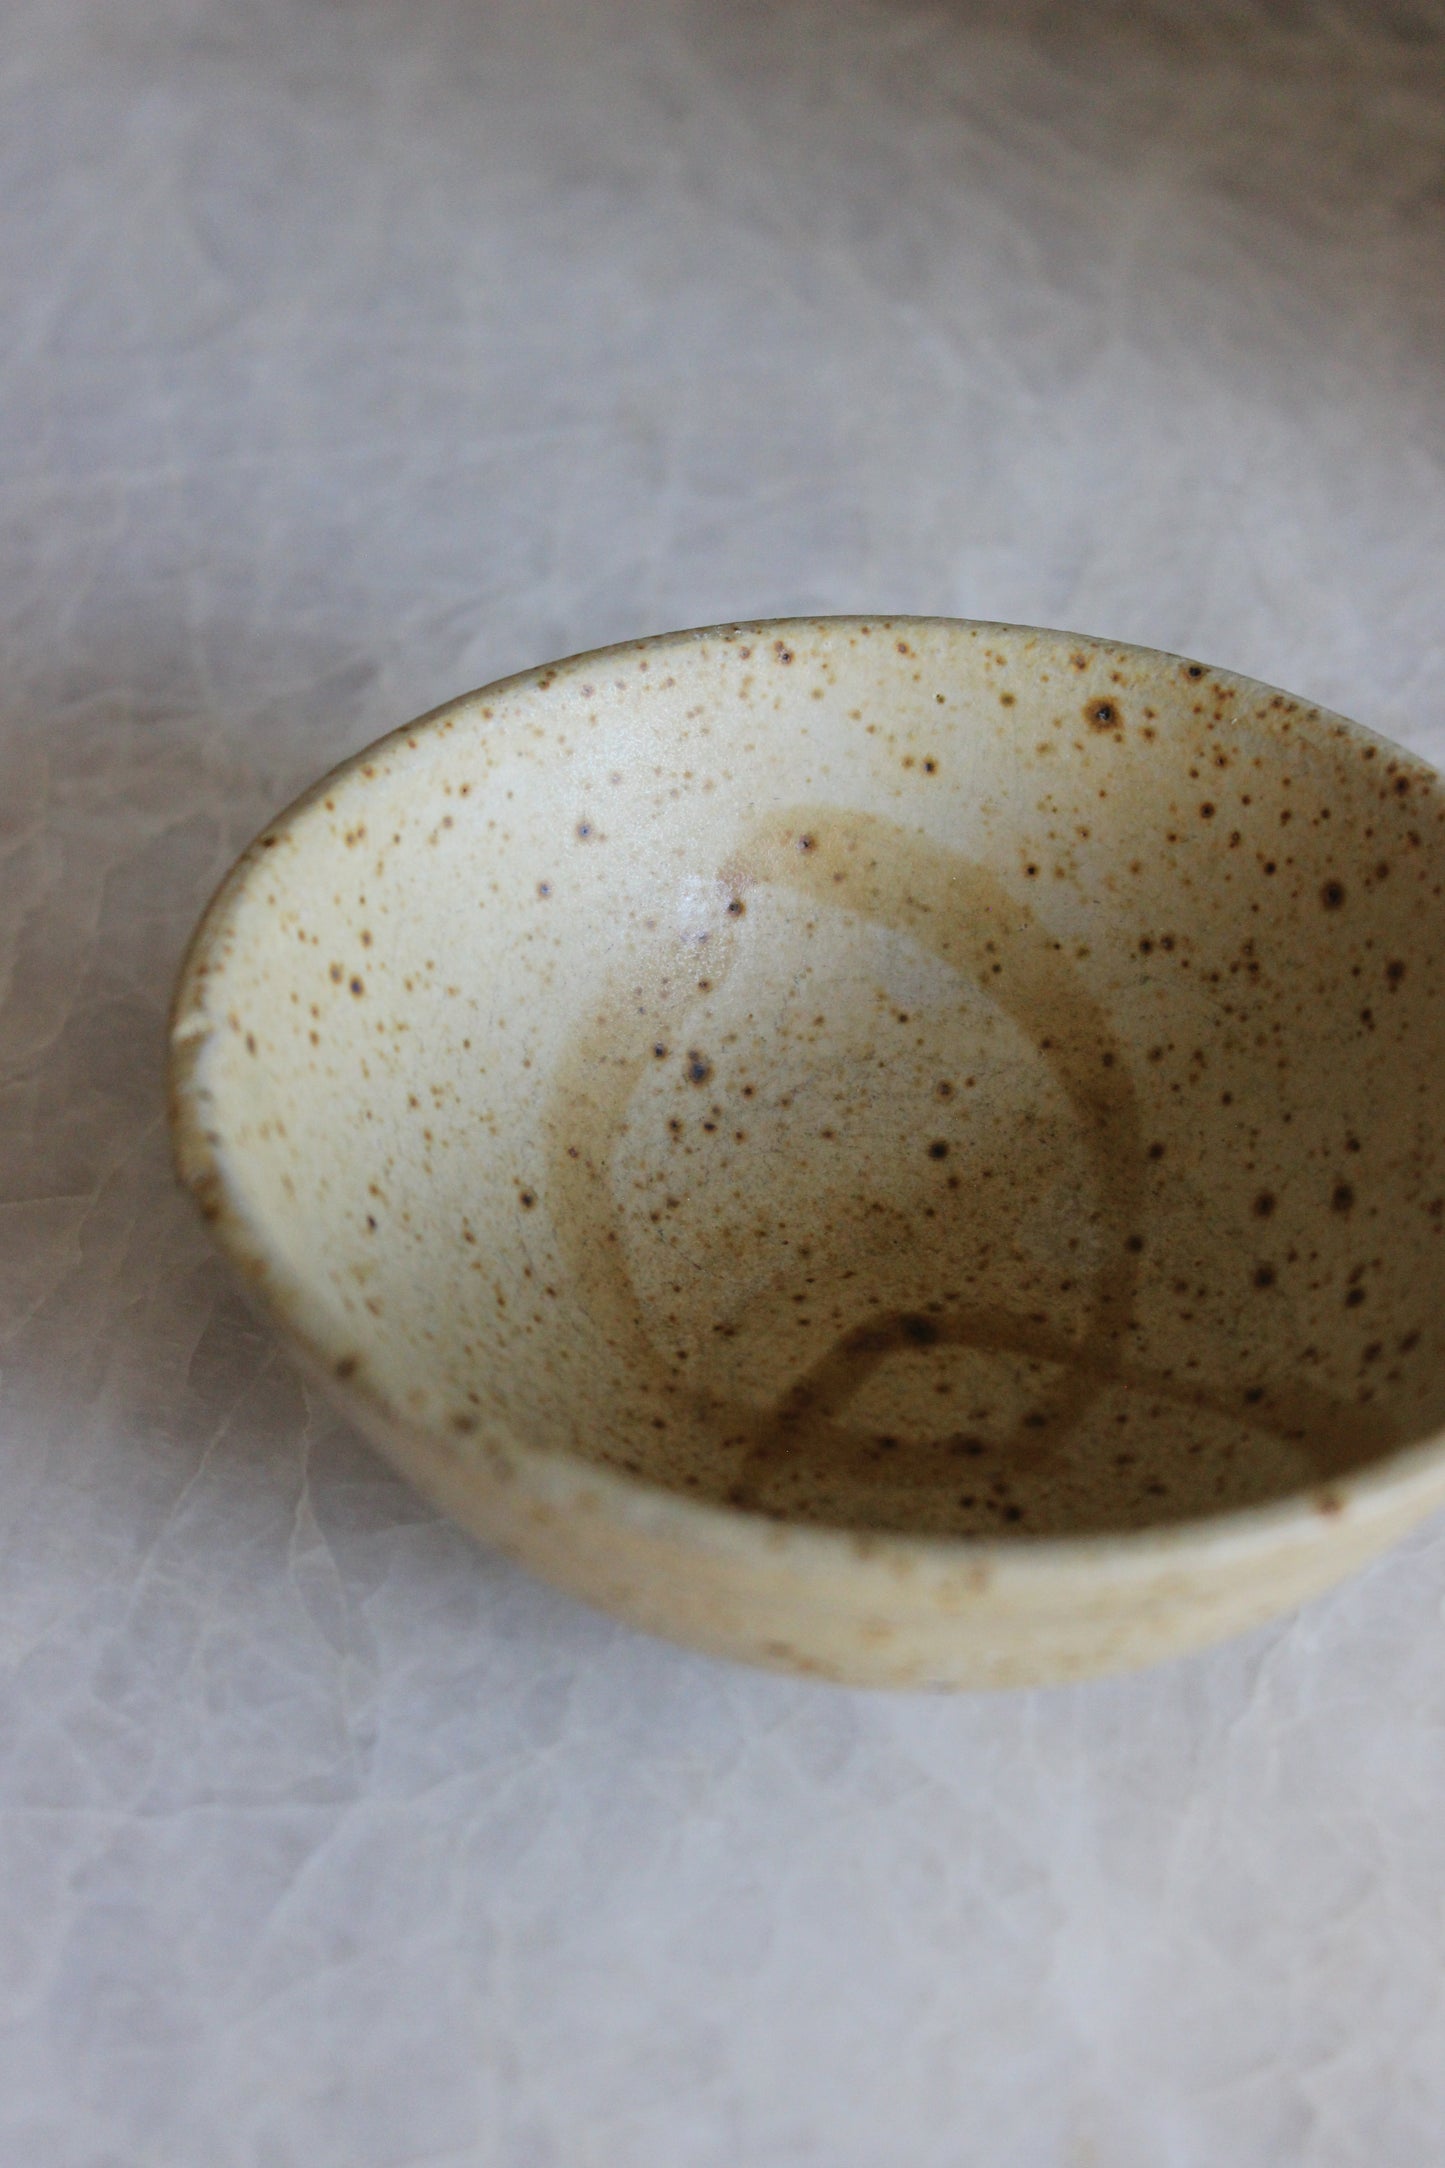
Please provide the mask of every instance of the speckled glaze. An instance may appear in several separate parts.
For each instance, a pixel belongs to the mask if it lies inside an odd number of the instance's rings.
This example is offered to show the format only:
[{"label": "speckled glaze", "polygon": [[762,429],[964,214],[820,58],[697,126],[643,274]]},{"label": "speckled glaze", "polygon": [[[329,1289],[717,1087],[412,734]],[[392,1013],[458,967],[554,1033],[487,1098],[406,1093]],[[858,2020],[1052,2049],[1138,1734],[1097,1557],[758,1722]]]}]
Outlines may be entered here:
[{"label": "speckled glaze", "polygon": [[344,765],[277,820],[239,861],[197,933],[173,1007],[172,1116],[178,1166],[223,1249],[306,1363],[399,1467],[469,1528],[572,1591],[649,1629],[734,1657],[855,1682],[969,1686],[1060,1679],[1163,1657],[1262,1620],[1336,1580],[1445,1499],[1445,1318],[1436,1288],[1445,1219],[1445,800],[1433,771],[1358,727],[1263,686],[1171,656],[1050,632],[948,621],[828,619],[694,631],[573,659],[461,698]]}]

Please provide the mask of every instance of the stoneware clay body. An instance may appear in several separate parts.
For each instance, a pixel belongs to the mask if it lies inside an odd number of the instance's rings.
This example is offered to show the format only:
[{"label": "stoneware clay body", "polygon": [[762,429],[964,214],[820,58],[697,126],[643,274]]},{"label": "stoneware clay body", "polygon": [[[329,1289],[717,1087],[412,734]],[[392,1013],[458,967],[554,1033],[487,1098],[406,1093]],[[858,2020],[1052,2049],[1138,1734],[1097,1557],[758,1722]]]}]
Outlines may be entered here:
[{"label": "stoneware clay body", "polygon": [[571,659],[458,700],[345,764],[278,819],[242,857],[197,932],[173,1007],[172,1114],[178,1164],[218,1242],[302,1359],[401,1470],[468,1527],[562,1586],[645,1627],[712,1651],[852,1682],[965,1686],[1061,1679],[1167,1656],[1260,1621],[1330,1584],[1445,1499],[1445,1320],[1435,1291],[1445,1247],[1445,798],[1432,770],[1357,726],[1251,681],[1171,656],[1050,632],[938,620],[829,619],[694,631]]}]

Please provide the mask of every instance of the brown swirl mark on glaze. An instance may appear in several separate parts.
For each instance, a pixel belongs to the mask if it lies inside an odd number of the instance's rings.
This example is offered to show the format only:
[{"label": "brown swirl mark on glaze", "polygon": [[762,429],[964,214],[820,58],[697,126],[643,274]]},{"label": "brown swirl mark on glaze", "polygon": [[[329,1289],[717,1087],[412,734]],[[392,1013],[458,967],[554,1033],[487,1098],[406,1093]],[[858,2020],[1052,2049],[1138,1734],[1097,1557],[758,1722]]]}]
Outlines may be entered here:
[{"label": "brown swirl mark on glaze", "polygon": [[[883,1362],[931,1346],[962,1347],[1050,1366],[1057,1376],[1012,1429],[987,1447],[995,1464],[1038,1481],[1087,1410],[1112,1386],[1219,1417],[1298,1447],[1323,1479],[1378,1453],[1393,1437],[1385,1417],[1301,1383],[1212,1389],[1129,1359],[1147,1175],[1138,1104],[1123,1047],[1064,946],[994,872],[882,817],[829,807],[796,807],[760,822],[719,870],[714,922],[685,938],[661,928],[578,1037],[559,1072],[551,1103],[548,1190],[558,1242],[582,1305],[613,1350],[659,1402],[707,1428],[731,1456],[730,1501],[765,1506],[770,1477],[787,1470],[789,1494],[877,1477],[891,1440],[846,1423],[847,1407]],[[736,958],[746,891],[773,885],[905,935],[982,989],[1031,1041],[1071,1103],[1095,1178],[1101,1254],[1082,1331],[1072,1332],[997,1304],[958,1301],[870,1316],[840,1336],[769,1410],[695,1385],[660,1352],[626,1262],[610,1174],[635,1091],[663,1041],[679,1042],[704,954],[707,986],[720,988]],[[971,1441],[953,1431],[909,1446],[963,1452]],[[770,1300],[766,1291],[727,1325],[736,1333]]]}]

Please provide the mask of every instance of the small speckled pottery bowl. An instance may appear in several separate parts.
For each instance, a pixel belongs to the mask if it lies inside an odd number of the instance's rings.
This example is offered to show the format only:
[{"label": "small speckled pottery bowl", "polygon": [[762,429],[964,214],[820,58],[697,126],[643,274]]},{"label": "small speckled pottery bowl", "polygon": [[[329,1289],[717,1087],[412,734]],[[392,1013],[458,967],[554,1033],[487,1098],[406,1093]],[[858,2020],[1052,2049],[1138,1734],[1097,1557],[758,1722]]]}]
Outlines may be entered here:
[{"label": "small speckled pottery bowl", "polygon": [[177,1164],[224,1251],[303,1360],[400,1469],[470,1529],[596,1605],[699,1648],[851,1682],[968,1686],[1059,1679],[1168,1656],[1265,1619],[1336,1580],[1445,1499],[1445,1315],[1436,1293],[1445,1221],[1445,799],[1431,769],[1351,723],[1225,671],[1064,634],[949,621],[831,619],[695,631],[573,659],[460,699],[343,765],[277,820],[246,853],[205,915],[177,989],[171,1038]]}]

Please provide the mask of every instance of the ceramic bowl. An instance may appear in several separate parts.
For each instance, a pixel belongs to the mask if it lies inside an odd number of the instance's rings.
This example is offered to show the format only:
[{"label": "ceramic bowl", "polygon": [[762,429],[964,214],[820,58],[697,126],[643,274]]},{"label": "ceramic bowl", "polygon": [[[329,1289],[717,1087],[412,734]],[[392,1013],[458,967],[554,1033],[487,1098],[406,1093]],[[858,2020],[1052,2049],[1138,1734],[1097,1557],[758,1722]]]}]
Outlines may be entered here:
[{"label": "ceramic bowl", "polygon": [[176,1160],[216,1239],[299,1356],[398,1467],[467,1527],[567,1589],[646,1628],[724,1655],[855,1682],[965,1686],[1060,1679],[1185,1651],[1294,1605],[1372,1555],[1445,1498],[1445,1318],[1437,1291],[1445,1232],[1445,801],[1434,771],[1360,727],[1230,672],[1062,633],[939,620],[827,619],[695,631],[570,659],[460,699],[344,764],[258,837],[212,902],[182,973],[171,1028]]}]

